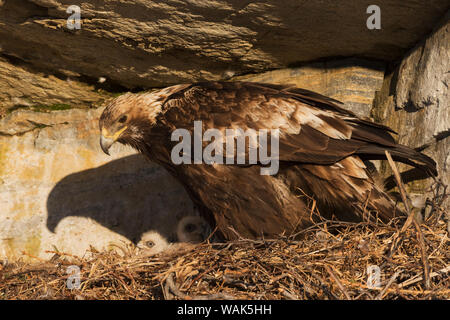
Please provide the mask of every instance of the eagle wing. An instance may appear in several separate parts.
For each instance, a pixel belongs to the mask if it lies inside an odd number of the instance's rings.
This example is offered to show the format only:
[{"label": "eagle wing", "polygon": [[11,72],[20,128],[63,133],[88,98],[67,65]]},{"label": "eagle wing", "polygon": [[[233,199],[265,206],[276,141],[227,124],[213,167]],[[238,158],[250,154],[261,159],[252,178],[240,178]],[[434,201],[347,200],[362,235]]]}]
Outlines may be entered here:
[{"label": "eagle wing", "polygon": [[378,159],[385,159],[385,150],[389,150],[395,160],[410,164],[436,174],[435,162],[430,158],[407,147],[396,144],[391,134],[395,132],[385,126],[361,119],[351,112],[340,107],[341,103],[335,100],[307,90],[279,85],[245,82],[203,82],[187,86],[169,96],[163,105],[161,117],[158,122],[173,125],[172,129],[183,128],[192,131],[194,121],[202,121],[204,131],[213,128],[223,131],[228,128],[252,129],[257,131],[263,129],[270,130],[279,129],[279,161],[309,164],[333,164],[355,153],[363,160]]}]

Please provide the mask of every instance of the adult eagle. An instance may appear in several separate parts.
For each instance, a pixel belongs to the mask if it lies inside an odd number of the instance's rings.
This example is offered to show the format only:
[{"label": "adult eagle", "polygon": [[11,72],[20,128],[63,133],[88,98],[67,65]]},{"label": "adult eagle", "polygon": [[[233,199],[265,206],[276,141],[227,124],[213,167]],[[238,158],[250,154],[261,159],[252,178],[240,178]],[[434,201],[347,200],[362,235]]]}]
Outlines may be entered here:
[{"label": "adult eagle", "polygon": [[[136,94],[128,93],[118,97],[107,106],[100,117],[101,147],[106,154],[115,141],[131,146],[168,170],[185,188],[201,214],[213,227],[217,226],[218,235],[226,239],[236,238],[236,232],[245,238],[273,237],[282,233],[290,234],[311,224],[309,202],[313,198],[321,214],[328,217],[333,215],[340,219],[353,221],[361,219],[364,214],[371,213],[386,221],[396,213],[395,204],[381,188],[375,184],[363,161],[374,159],[385,159],[385,149],[390,152],[394,160],[424,169],[433,175],[437,174],[434,160],[408,147],[397,144],[391,136],[392,130],[382,125],[358,118],[355,114],[340,107],[340,102],[307,90],[277,85],[245,82],[201,82],[201,83],[177,85],[156,91]],[[214,127],[222,132],[229,128],[279,130],[279,169],[276,175],[260,175],[261,162],[253,165],[225,164],[174,164],[171,158],[171,151],[178,142],[171,139],[172,132],[176,129],[185,129],[193,135],[194,121],[202,121],[203,132]]]}]

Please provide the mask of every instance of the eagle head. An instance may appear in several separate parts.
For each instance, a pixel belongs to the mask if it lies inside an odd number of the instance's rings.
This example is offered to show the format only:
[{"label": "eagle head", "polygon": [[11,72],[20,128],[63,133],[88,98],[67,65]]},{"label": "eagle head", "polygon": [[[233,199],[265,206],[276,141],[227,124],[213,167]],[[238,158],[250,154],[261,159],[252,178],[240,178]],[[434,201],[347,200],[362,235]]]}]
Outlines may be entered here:
[{"label": "eagle head", "polygon": [[149,130],[156,120],[156,116],[160,111],[163,97],[156,92],[149,92],[139,94],[127,93],[116,98],[109,103],[104,110],[99,120],[100,136],[100,147],[108,156],[110,147],[116,142],[130,145],[135,147],[144,141],[145,132]]}]

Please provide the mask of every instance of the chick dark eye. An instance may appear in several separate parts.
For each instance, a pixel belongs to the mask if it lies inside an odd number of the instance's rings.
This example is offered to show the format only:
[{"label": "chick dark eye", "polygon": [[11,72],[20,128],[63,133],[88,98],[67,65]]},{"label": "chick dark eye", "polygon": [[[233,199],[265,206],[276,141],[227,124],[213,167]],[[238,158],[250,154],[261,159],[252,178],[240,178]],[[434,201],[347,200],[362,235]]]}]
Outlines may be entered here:
[{"label": "chick dark eye", "polygon": [[124,115],[120,117],[118,121],[119,123],[123,123],[127,120],[127,116],[125,115]]},{"label": "chick dark eye", "polygon": [[186,232],[191,233],[195,231],[196,231],[196,226],[193,224],[187,224],[185,228]]}]

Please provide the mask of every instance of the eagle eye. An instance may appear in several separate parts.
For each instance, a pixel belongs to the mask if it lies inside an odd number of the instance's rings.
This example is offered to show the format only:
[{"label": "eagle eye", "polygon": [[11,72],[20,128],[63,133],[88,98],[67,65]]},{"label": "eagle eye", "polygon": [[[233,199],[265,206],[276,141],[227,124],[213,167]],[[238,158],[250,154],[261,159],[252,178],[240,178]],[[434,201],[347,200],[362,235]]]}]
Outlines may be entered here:
[{"label": "eagle eye", "polygon": [[127,120],[127,116],[125,115],[124,115],[120,117],[118,121],[119,123],[123,123]]}]

